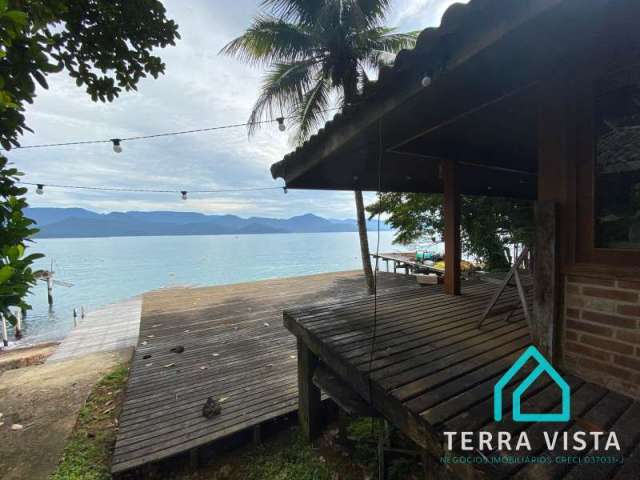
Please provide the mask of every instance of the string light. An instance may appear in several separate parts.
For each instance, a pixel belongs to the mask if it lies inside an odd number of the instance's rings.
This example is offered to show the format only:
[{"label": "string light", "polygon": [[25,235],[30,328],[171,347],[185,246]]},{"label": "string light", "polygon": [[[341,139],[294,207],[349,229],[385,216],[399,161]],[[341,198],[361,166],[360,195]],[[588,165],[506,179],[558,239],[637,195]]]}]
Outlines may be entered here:
[{"label": "string light", "polygon": [[121,153],[123,149],[122,148],[120,139],[111,139],[111,141],[113,144],[113,149],[115,153]]},{"label": "string light", "polygon": [[[167,132],[145,135],[108,139],[75,141],[57,143],[26,145],[13,147],[13,150],[21,150],[39,148],[46,148],[66,146],[88,145],[92,144],[111,143],[115,152],[119,154],[122,150],[122,142],[131,141],[135,141],[188,134],[209,132],[219,130],[251,126],[277,122],[280,131],[286,131],[285,120],[296,119],[295,115],[286,117],[279,117],[275,119],[233,124],[179,131]],[[319,113],[324,113],[341,109],[338,107],[321,110]]]},{"label": "string light", "polygon": [[274,190],[281,190],[286,187],[277,186],[271,187],[260,187],[213,189],[187,190],[158,189],[131,187],[133,188],[122,187],[113,187],[91,186],[53,184],[44,184],[20,181],[20,184],[31,186],[36,186],[36,194],[44,194],[44,187],[53,188],[113,192],[142,193],[177,193],[186,198],[189,193],[195,194],[218,193],[227,193],[250,192]]}]

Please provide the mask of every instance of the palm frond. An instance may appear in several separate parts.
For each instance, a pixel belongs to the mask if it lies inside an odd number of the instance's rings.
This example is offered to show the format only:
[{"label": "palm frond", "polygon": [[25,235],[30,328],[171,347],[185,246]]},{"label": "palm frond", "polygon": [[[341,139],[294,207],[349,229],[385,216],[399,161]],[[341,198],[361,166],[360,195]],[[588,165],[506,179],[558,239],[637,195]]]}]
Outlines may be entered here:
[{"label": "palm frond", "polygon": [[[296,106],[304,101],[304,95],[312,87],[314,75],[320,70],[316,60],[310,59],[298,62],[278,64],[274,65],[265,76],[260,96],[254,105],[248,123],[250,136],[259,128],[261,120],[271,119],[285,112],[294,110]],[[277,111],[274,116],[274,107]]]},{"label": "palm frond", "polygon": [[258,16],[244,34],[230,42],[221,49],[220,53],[235,57],[248,64],[257,64],[270,65],[274,63],[282,63],[299,61],[313,56],[316,50],[313,36],[308,28],[271,17]]},{"label": "palm frond", "polygon": [[[416,31],[403,33],[395,33],[391,32],[382,34],[374,43],[376,49],[392,53],[398,53],[400,50],[405,49],[414,48],[420,31]],[[382,29],[386,31],[390,29]]]},{"label": "palm frond", "polygon": [[383,66],[393,63],[396,55],[401,49],[414,48],[419,32],[395,33],[393,28],[373,28],[361,33],[355,40],[356,50],[363,64],[369,68],[378,69]]},{"label": "palm frond", "polygon": [[325,117],[325,113],[329,106],[330,96],[330,85],[328,79],[319,74],[315,80],[315,84],[304,96],[302,102],[299,103],[294,114],[297,130],[295,136],[297,143],[301,144],[308,139],[311,134],[323,121]]},{"label": "palm frond", "polygon": [[331,0],[342,4],[343,15],[348,16],[351,23],[363,27],[371,28],[379,25],[383,20],[389,8],[390,4],[390,0]]},{"label": "palm frond", "polygon": [[315,24],[317,20],[319,12],[326,0],[264,0],[260,3],[262,8],[270,11],[273,16],[288,22],[301,23],[311,25]]}]

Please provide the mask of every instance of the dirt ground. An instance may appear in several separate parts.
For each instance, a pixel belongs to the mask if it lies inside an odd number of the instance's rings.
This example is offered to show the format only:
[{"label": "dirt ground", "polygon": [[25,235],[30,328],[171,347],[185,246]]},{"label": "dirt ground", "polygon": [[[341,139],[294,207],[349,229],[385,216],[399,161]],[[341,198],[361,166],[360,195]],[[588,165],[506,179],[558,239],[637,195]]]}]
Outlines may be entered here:
[{"label": "dirt ground", "polygon": [[3,480],[46,479],[55,469],[59,461],[67,439],[76,422],[77,415],[93,386],[104,374],[118,364],[129,361],[133,349],[116,352],[100,353],[62,362],[50,363],[6,371],[0,375],[0,439],[0,470]]},{"label": "dirt ground", "polygon": [[58,345],[58,342],[42,343],[35,346],[23,348],[18,348],[11,350],[4,350],[0,351],[0,373],[7,370],[26,367],[31,365],[42,364],[53,353]]}]

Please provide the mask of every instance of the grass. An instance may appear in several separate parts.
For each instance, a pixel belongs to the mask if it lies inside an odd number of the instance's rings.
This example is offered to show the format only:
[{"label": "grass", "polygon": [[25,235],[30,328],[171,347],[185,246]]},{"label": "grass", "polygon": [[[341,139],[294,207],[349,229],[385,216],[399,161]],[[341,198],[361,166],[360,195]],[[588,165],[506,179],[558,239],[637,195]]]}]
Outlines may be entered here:
[{"label": "grass", "polygon": [[[258,446],[246,446],[219,456],[215,462],[197,471],[176,476],[180,480],[352,480],[377,479],[377,452],[375,444],[378,432],[383,428],[381,421],[361,418],[350,421],[347,430],[352,446],[341,446],[337,440],[337,428],[329,427],[314,448],[304,440],[297,427],[288,428]],[[388,478],[393,480],[422,478],[421,471],[417,459],[394,458],[389,460]]]},{"label": "grass", "polygon": [[116,367],[102,378],[94,387],[85,404],[79,412],[78,419],[70,438],[65,447],[62,459],[56,471],[49,479],[54,480],[111,480],[110,463],[117,430],[117,419],[129,370],[127,365],[122,364]]}]

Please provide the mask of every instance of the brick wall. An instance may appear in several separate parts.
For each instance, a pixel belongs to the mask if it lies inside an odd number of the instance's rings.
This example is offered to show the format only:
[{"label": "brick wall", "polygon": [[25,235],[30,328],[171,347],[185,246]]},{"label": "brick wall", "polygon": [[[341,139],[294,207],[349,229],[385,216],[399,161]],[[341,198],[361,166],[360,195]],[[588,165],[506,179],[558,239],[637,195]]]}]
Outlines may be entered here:
[{"label": "brick wall", "polygon": [[640,281],[636,282],[585,277],[570,276],[565,279],[565,286],[563,351],[563,363],[566,368],[588,379],[625,394],[640,398]]}]

